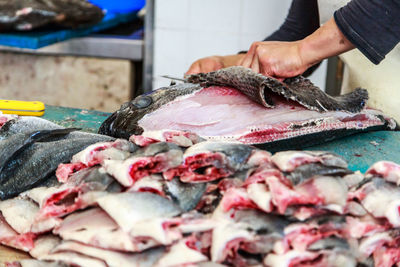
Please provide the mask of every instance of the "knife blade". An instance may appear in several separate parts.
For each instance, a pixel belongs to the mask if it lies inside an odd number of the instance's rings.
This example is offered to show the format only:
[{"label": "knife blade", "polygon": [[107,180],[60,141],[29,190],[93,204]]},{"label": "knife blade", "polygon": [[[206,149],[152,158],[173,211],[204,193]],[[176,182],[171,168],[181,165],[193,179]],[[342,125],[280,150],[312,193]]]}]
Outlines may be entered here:
[{"label": "knife blade", "polygon": [[160,77],[166,78],[172,80],[178,81],[187,82],[187,80],[183,78],[180,78],[168,75],[163,75]]}]

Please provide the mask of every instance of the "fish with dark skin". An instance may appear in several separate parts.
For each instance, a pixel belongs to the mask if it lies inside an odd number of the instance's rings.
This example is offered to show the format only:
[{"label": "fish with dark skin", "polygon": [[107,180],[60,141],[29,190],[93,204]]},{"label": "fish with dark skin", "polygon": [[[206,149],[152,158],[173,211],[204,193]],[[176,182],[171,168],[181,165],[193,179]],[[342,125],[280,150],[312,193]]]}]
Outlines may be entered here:
[{"label": "fish with dark skin", "polygon": [[334,98],[327,95],[309,81],[300,77],[287,80],[283,83],[277,80],[254,73],[250,70],[239,67],[233,67],[214,72],[189,76],[188,81],[193,82],[174,85],[156,90],[152,93],[140,96],[130,102],[123,104],[120,109],[112,114],[100,127],[99,133],[119,138],[133,138],[140,135],[151,140],[165,132],[190,132],[204,139],[214,141],[228,141],[256,145],[271,151],[277,151],[285,149],[298,149],[328,141],[355,133],[376,130],[392,130],[396,128],[396,122],[380,112],[365,107],[368,96],[366,90],[360,89],[350,94]]},{"label": "fish with dark skin", "polygon": [[0,31],[17,30],[22,31],[26,31],[46,26],[50,24],[70,28],[76,28],[82,26],[92,25],[100,21],[104,15],[101,9],[85,0],[12,0],[14,1],[0,0],[0,14],[1,18],[0,25]]},{"label": "fish with dark skin", "polygon": [[57,184],[53,174],[60,163],[69,162],[74,155],[89,146],[98,142],[111,141],[114,139],[109,137],[100,135],[81,132],[77,131],[79,129],[65,129],[49,121],[38,118],[24,117],[9,121],[0,129],[0,146],[1,150],[0,171],[0,199],[6,199],[17,195],[36,186],[47,184]]},{"label": "fish with dark skin", "polygon": [[15,196],[20,193],[28,190],[47,179],[53,174],[60,163],[64,163],[71,160],[72,156],[91,144],[102,141],[102,138],[97,139],[93,138],[70,139],[48,142],[34,144],[20,153],[18,157],[11,161],[3,170],[0,174],[0,198],[4,200]]},{"label": "fish with dark skin", "polygon": [[52,136],[62,136],[70,133],[79,129],[61,129],[57,130],[50,130],[36,131],[31,133],[25,134],[16,134],[7,139],[0,142],[0,174],[6,165],[10,161],[20,152],[26,148],[30,145],[38,141],[48,138]]}]

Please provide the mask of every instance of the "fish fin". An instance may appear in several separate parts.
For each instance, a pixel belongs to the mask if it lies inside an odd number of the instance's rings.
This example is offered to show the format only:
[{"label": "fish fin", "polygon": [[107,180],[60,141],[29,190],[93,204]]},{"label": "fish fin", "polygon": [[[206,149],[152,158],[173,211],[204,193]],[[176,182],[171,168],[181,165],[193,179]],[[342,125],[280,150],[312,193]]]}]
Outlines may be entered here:
[{"label": "fish fin", "polygon": [[81,130],[81,128],[63,128],[65,129],[46,130],[42,130],[36,131],[30,134],[30,138],[32,141],[33,142],[44,141],[46,138],[58,136],[63,136],[75,131]]},{"label": "fish fin", "polygon": [[[328,95],[309,80],[301,76],[296,77],[287,79],[284,82],[287,88],[285,89],[284,93],[277,91],[275,92],[282,95],[289,99],[294,100],[309,109],[321,112],[332,111],[344,111],[353,113],[357,113],[363,110],[366,105],[368,98],[368,91],[359,87],[352,92],[347,94],[334,97]],[[273,87],[271,90],[276,91]]]},{"label": "fish fin", "polygon": [[16,146],[6,159],[1,160],[0,171],[0,175],[5,167],[12,161],[24,150],[28,147],[36,142],[43,141],[47,138],[57,136],[63,136],[75,131],[80,130],[77,128],[64,128],[66,129],[45,130],[41,130],[37,131],[27,134],[25,139],[20,145]]}]

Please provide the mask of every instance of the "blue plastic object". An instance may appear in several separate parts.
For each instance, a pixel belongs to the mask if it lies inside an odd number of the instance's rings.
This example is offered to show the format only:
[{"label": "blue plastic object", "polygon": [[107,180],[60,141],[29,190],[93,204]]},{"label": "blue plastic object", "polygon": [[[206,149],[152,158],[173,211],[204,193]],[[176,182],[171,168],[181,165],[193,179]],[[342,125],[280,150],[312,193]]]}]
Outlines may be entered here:
[{"label": "blue plastic object", "polygon": [[109,12],[125,13],[135,11],[142,9],[145,5],[145,0],[93,0],[88,0],[93,4],[98,6],[103,9],[107,10]]},{"label": "blue plastic object", "polygon": [[90,34],[108,29],[116,26],[121,23],[126,23],[133,20],[137,18],[137,11],[129,13],[114,13],[108,12],[104,19],[99,23],[93,26],[85,28],[76,29],[72,29],[53,31],[45,31],[23,32],[8,33],[0,34],[0,45],[32,49],[36,49],[59,42],[70,39],[76,37],[86,36]]}]

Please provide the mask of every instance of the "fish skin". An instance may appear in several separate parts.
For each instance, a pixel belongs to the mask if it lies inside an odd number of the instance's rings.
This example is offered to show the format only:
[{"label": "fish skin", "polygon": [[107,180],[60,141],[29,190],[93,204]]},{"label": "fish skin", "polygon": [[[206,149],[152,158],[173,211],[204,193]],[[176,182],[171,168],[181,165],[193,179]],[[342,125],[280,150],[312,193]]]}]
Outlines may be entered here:
[{"label": "fish skin", "polygon": [[235,66],[208,73],[195,74],[188,76],[188,82],[199,84],[206,87],[214,85],[223,86],[229,86],[238,89],[255,101],[266,107],[273,107],[275,102],[267,96],[272,92],[278,94],[289,100],[294,100],[310,110],[315,110],[320,112],[329,111],[346,111],[356,113],[363,109],[368,99],[368,92],[364,89],[357,88],[354,92],[337,97],[331,97],[317,87],[309,80],[301,76],[287,79],[283,82],[273,78],[264,76],[255,72],[250,69],[239,66]]},{"label": "fish skin", "polygon": [[187,183],[182,183],[179,179],[175,178],[170,181],[166,181],[165,186],[165,190],[167,193],[180,208],[185,212],[189,211],[195,208],[201,199],[206,190],[207,184],[205,183],[199,183],[195,184]]},{"label": "fish skin", "polygon": [[297,167],[294,171],[285,173],[285,177],[289,179],[293,185],[297,185],[315,176],[341,176],[353,173],[353,172],[346,168],[337,167],[333,166],[325,166],[321,164],[317,163],[312,163]]},{"label": "fish skin", "polygon": [[257,232],[259,234],[271,234],[275,233],[284,236],[284,228],[289,225],[290,221],[284,218],[283,216],[264,213],[256,210],[248,209],[246,210],[239,210],[235,212],[234,218],[235,222],[240,223],[246,225],[247,229]]},{"label": "fish skin", "polygon": [[72,128],[70,129],[64,129],[48,130],[36,131],[31,133],[23,134],[16,134],[0,142],[0,174],[7,163],[13,159],[18,153],[22,151],[27,147],[35,142],[42,141],[47,138],[54,136],[61,136],[66,135],[79,129]]},{"label": "fish skin", "polygon": [[350,247],[346,239],[335,237],[327,237],[329,238],[322,239],[315,242],[311,244],[308,248],[308,250],[314,251],[315,250],[337,249],[345,250],[349,250],[351,248]]},{"label": "fish skin", "polygon": [[202,142],[194,145],[187,149],[184,154],[184,159],[191,156],[202,153],[208,153],[217,152],[221,153],[225,155],[228,161],[227,165],[231,168],[236,171],[242,170],[250,156],[254,148],[250,146],[237,143],[223,142],[219,142],[205,141],[207,142]]},{"label": "fish skin", "polygon": [[74,28],[81,26],[86,26],[94,24],[100,21],[104,17],[102,10],[98,7],[84,0],[53,0],[49,1],[29,0],[13,0],[15,1],[0,0],[0,15],[2,19],[0,23],[0,31],[14,30],[25,31],[34,29],[49,25],[57,25],[65,27]]},{"label": "fish skin", "polygon": [[64,163],[70,161],[73,155],[90,145],[97,142],[104,141],[104,137],[96,138],[93,136],[90,138],[68,139],[50,142],[40,143],[36,143],[31,146],[20,154],[17,158],[10,162],[3,170],[0,174],[0,181],[3,181],[0,185],[0,198],[4,200],[15,196],[22,192],[26,191],[43,182],[53,174],[60,163]]}]

